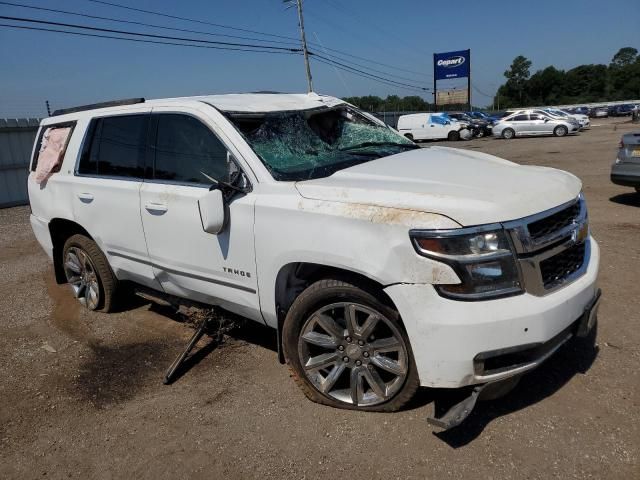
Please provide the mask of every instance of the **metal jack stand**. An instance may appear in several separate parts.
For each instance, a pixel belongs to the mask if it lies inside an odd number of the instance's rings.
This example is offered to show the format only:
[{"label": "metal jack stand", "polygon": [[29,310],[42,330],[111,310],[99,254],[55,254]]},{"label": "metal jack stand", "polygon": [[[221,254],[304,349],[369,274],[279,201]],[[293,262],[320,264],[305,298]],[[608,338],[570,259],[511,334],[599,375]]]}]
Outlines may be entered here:
[{"label": "metal jack stand", "polygon": [[166,385],[171,384],[176,373],[187,358],[191,351],[197,343],[208,330],[214,318],[213,316],[207,315],[201,322],[199,327],[198,327],[189,341],[184,351],[176,358],[167,371],[163,383]]}]

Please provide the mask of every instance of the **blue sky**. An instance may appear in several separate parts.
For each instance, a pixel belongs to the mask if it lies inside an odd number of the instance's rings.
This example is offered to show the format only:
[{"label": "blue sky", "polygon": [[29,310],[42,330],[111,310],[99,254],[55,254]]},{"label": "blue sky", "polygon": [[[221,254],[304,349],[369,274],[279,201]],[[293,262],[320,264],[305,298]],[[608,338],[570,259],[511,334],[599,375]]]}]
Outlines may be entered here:
[{"label": "blue sky", "polygon": [[[412,79],[399,81],[427,87],[432,87],[432,53],[471,48],[474,104],[490,105],[492,95],[505,78],[501,75],[516,55],[523,54],[533,62],[532,72],[551,64],[564,69],[587,63],[608,63],[619,47],[630,46],[640,49],[640,2],[636,0],[607,0],[512,2],[458,0],[454,2],[398,0],[393,2],[365,0],[305,0],[307,39],[321,45],[393,66],[389,67],[352,59],[361,65]],[[55,108],[125,97],[158,97],[265,90],[300,92],[306,90],[303,61],[301,56],[235,52],[145,44],[31,31],[18,31],[0,27],[0,117],[43,116],[45,99]],[[278,35],[298,37],[296,10],[285,8],[281,0],[210,1],[130,0],[109,0],[116,3]],[[6,0],[12,2],[182,28],[254,37],[258,35],[129,11],[84,0]],[[315,62],[312,66],[315,91],[339,96],[362,95],[412,95],[417,91],[377,83]],[[193,34],[166,31],[19,8],[0,4],[0,15],[31,18],[177,36],[197,36]],[[273,36],[262,39],[281,40]]]}]

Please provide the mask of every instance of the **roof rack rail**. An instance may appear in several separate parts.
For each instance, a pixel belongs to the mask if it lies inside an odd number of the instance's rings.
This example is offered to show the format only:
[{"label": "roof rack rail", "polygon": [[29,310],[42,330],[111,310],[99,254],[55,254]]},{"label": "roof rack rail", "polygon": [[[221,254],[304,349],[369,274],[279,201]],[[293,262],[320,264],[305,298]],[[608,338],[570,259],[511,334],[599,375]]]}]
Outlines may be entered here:
[{"label": "roof rack rail", "polygon": [[102,108],[136,104],[145,102],[145,98],[131,98],[129,99],[117,100],[85,105],[63,109],[58,109],[53,112],[50,116],[57,116],[84,111]]}]

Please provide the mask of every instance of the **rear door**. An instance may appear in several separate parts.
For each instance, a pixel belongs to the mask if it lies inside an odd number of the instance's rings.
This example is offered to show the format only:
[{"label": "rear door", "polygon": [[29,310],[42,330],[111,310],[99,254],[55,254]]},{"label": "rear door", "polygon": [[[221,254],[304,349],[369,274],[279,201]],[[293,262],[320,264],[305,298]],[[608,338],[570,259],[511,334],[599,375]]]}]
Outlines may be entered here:
[{"label": "rear door", "polygon": [[512,118],[511,121],[517,135],[528,135],[532,133],[532,128],[530,123],[530,119],[528,114],[519,114]]},{"label": "rear door", "polygon": [[255,196],[251,194],[236,194],[228,203],[228,225],[219,235],[204,232],[199,209],[198,200],[208,193],[214,179],[225,179],[234,155],[216,133],[217,127],[197,109],[177,112],[173,107],[154,108],[151,118],[151,128],[154,133],[152,153],[144,184],[141,189],[141,214],[150,258],[155,275],[166,293],[220,306],[258,321],[262,321],[259,306],[254,246],[254,208]]},{"label": "rear door", "polygon": [[114,272],[119,279],[131,280],[153,288],[159,288],[149,261],[140,215],[140,188],[142,184],[146,152],[150,108],[141,108],[135,111],[92,119],[87,131],[73,180],[72,206],[75,220],[86,229],[105,253]]}]

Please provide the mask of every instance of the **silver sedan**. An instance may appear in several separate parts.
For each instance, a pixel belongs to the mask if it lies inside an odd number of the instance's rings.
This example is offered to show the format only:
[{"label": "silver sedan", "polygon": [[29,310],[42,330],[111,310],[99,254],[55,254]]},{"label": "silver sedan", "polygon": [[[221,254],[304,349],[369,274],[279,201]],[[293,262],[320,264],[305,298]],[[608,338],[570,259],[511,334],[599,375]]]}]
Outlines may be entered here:
[{"label": "silver sedan", "polygon": [[548,116],[530,112],[526,113],[520,112],[504,118],[494,125],[493,130],[493,136],[507,139],[511,139],[517,136],[531,136],[552,135],[560,137],[577,132],[581,126],[575,121],[571,121],[562,119],[552,118]]}]

